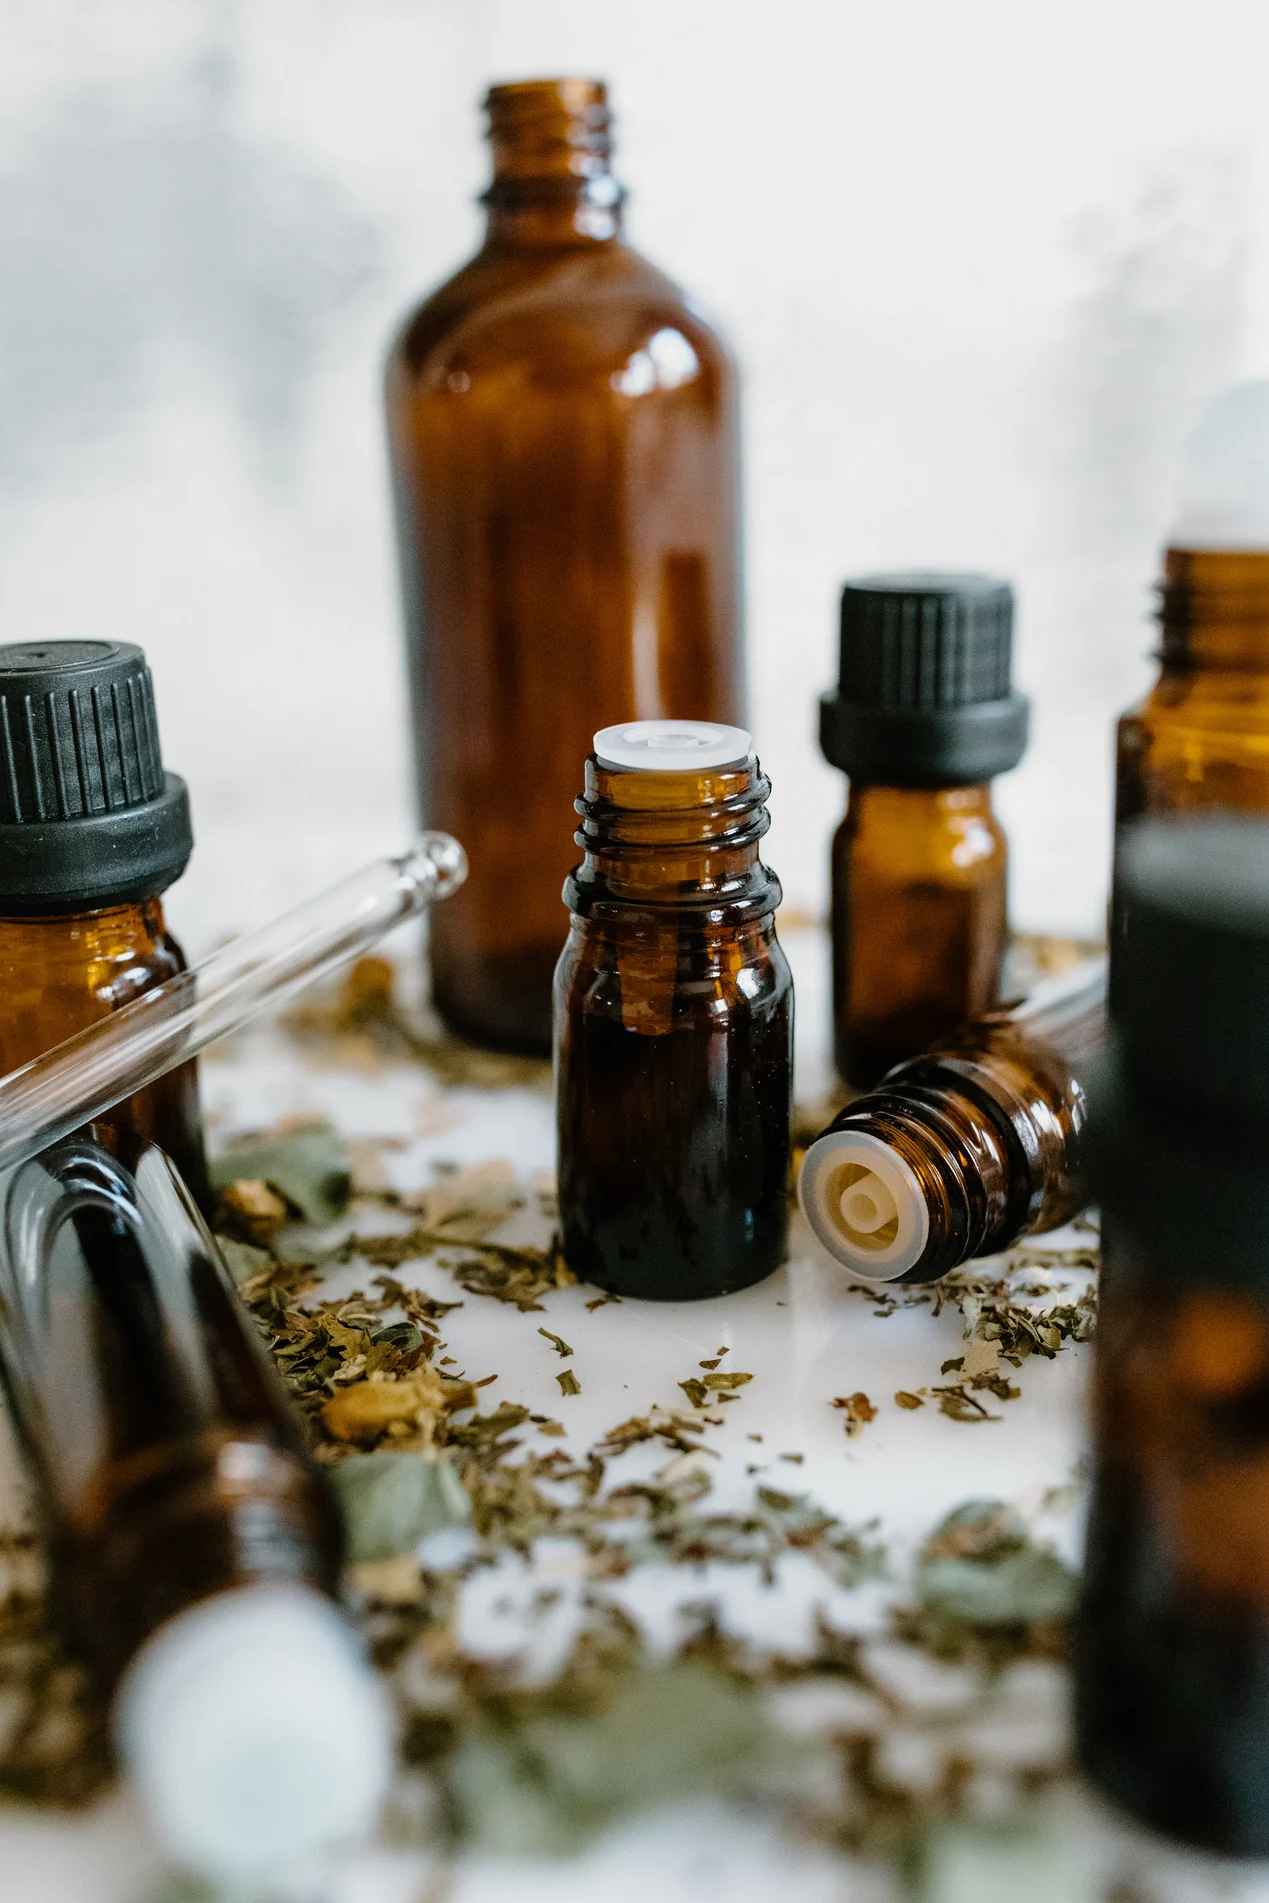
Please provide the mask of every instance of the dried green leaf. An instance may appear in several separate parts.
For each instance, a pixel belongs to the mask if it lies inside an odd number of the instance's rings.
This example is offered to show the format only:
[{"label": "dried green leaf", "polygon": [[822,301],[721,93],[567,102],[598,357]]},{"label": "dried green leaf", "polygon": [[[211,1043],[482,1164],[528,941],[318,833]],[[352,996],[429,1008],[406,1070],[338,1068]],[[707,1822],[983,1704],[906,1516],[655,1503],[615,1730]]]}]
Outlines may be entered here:
[{"label": "dried green leaf", "polygon": [[562,1338],[543,1327],[539,1327],[537,1331],[539,1335],[544,1336],[562,1358],[570,1357],[574,1351]]},{"label": "dried green leaf", "polygon": [[977,1626],[1027,1625],[1065,1620],[1073,1612],[1078,1585],[1077,1577],[1051,1548],[1034,1543],[1023,1520],[1001,1501],[969,1501],[948,1516],[921,1549],[916,1568],[917,1591],[923,1606],[946,1619]]},{"label": "dried green leaf", "polygon": [[555,1377],[561,1389],[562,1394],[567,1397],[576,1395],[581,1392],[581,1386],[575,1374],[570,1370],[564,1370]]},{"label": "dried green leaf", "polygon": [[472,1515],[471,1501],[450,1461],[408,1451],[383,1450],[351,1456],[329,1469],[344,1521],[347,1560],[352,1564],[393,1558],[413,1550],[423,1538],[446,1527],[464,1524]]},{"label": "dried green leaf", "polygon": [[914,1410],[924,1405],[923,1398],[918,1394],[903,1390],[895,1391],[894,1401],[901,1409]]},{"label": "dried green leaf", "polygon": [[306,1221],[320,1227],[335,1222],[347,1206],[351,1179],[350,1154],[342,1138],[331,1128],[310,1128],[262,1142],[238,1144],[210,1164],[212,1186],[223,1189],[243,1178],[266,1182]]},{"label": "dried green leaf", "polygon": [[704,1387],[708,1390],[726,1390],[738,1388],[747,1384],[755,1378],[751,1373],[732,1371],[723,1373],[712,1373],[705,1376]]}]

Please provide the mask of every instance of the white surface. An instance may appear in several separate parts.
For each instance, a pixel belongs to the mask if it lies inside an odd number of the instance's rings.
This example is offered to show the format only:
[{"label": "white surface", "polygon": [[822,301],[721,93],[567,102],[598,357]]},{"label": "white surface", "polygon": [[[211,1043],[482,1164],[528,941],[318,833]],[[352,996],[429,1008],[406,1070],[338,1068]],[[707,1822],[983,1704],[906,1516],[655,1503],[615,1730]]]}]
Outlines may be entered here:
[{"label": "white surface", "polygon": [[387,1703],[341,1614],[317,1593],[292,1586],[257,1586],[217,1595],[166,1623],[136,1656],[123,1679],[116,1702],[115,1725],[120,1755],[160,1841],[180,1864],[227,1880],[292,1866],[298,1857],[368,1837],[386,1792],[392,1756]]},{"label": "white surface", "polygon": [[593,737],[594,752],[602,764],[643,771],[675,772],[742,762],[750,757],[753,743],[749,732],[737,727],[703,721],[647,720],[614,725],[600,730]]},{"label": "white surface", "polygon": [[409,838],[404,682],[379,398],[380,361],[403,311],[475,247],[486,164],[477,99],[490,79],[573,70],[610,77],[633,240],[720,317],[742,364],[752,730],[774,787],[770,856],[793,906],[825,910],[828,843],[845,791],[815,747],[815,699],[834,679],[835,591],[847,573],[942,564],[1010,575],[1019,587],[1016,681],[1034,699],[1032,750],[997,793],[1013,848],[1012,903],[1021,926],[1100,932],[1109,854],[1111,719],[1150,678],[1152,589],[1175,503],[1179,451],[1212,395],[1240,377],[1269,374],[1269,8],[1239,0],[1071,0],[1059,8],[999,0],[788,0],[357,0],[6,0],[0,34],[0,614],[7,639],[93,634],[142,642],[154,665],[167,757],[189,779],[200,849],[171,909],[196,952]]}]

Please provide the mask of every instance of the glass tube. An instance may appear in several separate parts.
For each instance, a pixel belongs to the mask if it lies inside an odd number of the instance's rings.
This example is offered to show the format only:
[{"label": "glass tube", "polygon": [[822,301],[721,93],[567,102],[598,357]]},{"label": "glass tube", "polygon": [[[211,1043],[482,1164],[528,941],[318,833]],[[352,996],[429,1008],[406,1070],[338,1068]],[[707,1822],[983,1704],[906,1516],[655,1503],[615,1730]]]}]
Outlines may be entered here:
[{"label": "glass tube", "polygon": [[81,1127],[267,1009],[281,1006],[296,992],[358,954],[395,927],[456,890],[466,876],[466,857],[459,843],[442,832],[423,833],[407,853],[379,861],[259,930],[241,938],[0,1080],[0,1172],[13,1167]]}]

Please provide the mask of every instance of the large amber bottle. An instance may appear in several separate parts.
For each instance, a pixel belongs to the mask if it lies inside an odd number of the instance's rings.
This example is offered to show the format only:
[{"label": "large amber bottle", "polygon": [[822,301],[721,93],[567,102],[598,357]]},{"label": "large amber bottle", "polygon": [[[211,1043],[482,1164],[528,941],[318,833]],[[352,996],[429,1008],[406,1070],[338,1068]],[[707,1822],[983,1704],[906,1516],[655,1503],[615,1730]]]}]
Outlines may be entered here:
[{"label": "large amber bottle", "polygon": [[470,853],[469,882],[431,926],[434,998],[454,1029],[505,1048],[550,1049],[552,972],[563,941],[562,885],[573,861],[571,807],[595,729],[630,718],[703,717],[731,724],[743,719],[739,620],[736,377],[724,345],[671,281],[622,240],[620,188],[609,172],[609,112],[601,83],[565,78],[494,87],[487,99],[494,159],[487,238],[478,255],[409,317],[389,360],[387,411],[398,511],[420,800],[425,822],[454,833]]}]

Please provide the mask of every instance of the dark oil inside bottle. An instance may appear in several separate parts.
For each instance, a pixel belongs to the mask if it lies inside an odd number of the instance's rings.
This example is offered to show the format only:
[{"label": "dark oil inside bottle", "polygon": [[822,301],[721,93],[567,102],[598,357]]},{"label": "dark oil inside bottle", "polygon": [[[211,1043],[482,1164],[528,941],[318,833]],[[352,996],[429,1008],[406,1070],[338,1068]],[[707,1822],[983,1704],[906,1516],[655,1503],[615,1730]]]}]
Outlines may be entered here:
[{"label": "dark oil inside bottle", "polygon": [[[5,1234],[7,1295],[13,1303],[3,1342],[4,1376],[19,1434],[37,1477],[52,1561],[54,1603],[60,1622],[109,1681],[162,1621],[220,1590],[261,1580],[306,1583],[334,1592],[341,1545],[334,1506],[280,1390],[266,1354],[178,1180],[158,1149],[131,1145],[135,1176],[95,1143],[77,1137],[21,1168],[10,1192]],[[27,1296],[13,1300],[15,1278],[27,1283]]]},{"label": "dark oil inside bottle", "polygon": [[1269,1857],[1269,1308],[1245,1291],[1162,1286],[1108,1237],[1097,1387],[1098,1453],[1077,1653],[1076,1707],[1079,1762],[1102,1790],[1141,1821],[1192,1844],[1236,1856]]},{"label": "dark oil inside bottle", "polygon": [[792,976],[773,929],[780,884],[758,857],[769,785],[753,759],[698,771],[620,770],[589,760],[577,840],[587,855],[565,886],[573,925],[554,980],[560,1218],[566,1258],[578,1276],[621,1294],[665,1300],[694,1300],[749,1286],[782,1262],[786,1244],[792,1062]]},{"label": "dark oil inside bottle", "polygon": [[561,1192],[566,1258],[582,1279],[632,1295],[672,1301],[723,1293],[758,1282],[781,1265],[787,1245],[791,1013],[788,987],[775,985],[765,997],[711,1029],[692,1012],[651,1036],[614,1018],[576,1014],[559,1082],[572,1128]]}]

